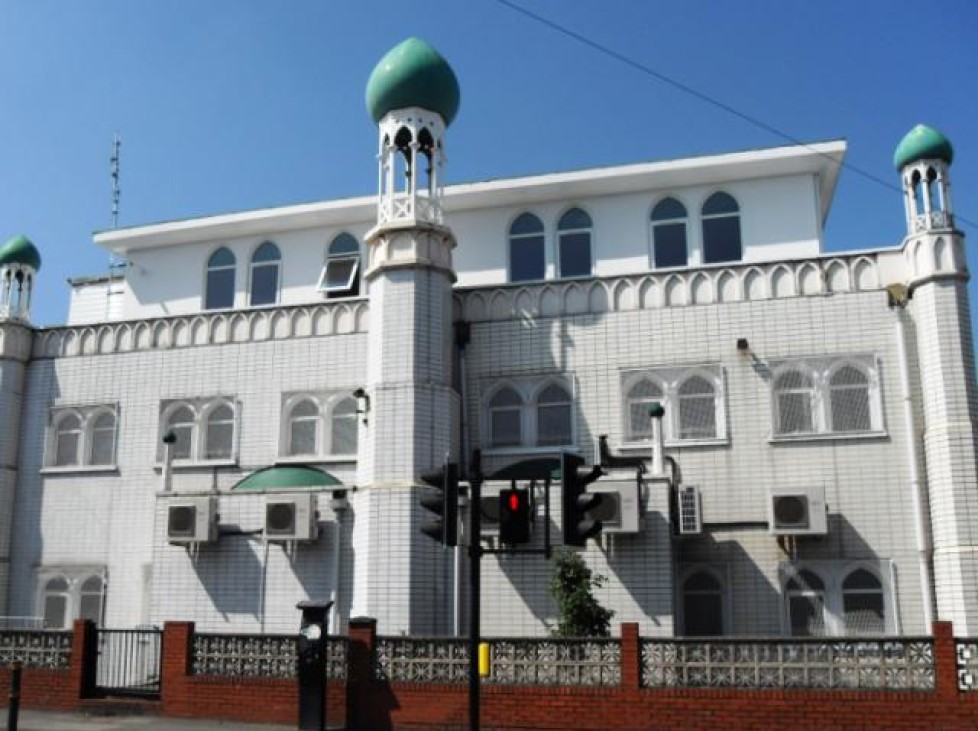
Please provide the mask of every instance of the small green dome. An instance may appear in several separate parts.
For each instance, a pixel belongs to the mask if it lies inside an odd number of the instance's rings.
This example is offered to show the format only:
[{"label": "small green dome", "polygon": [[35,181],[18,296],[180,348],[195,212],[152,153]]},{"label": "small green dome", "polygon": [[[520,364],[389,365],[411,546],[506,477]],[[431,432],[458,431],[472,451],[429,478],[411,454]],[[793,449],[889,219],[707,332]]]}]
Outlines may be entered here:
[{"label": "small green dome", "polygon": [[41,257],[39,251],[25,235],[16,235],[0,247],[0,265],[14,263],[29,266],[38,271],[41,266]]},{"label": "small green dome", "polygon": [[331,474],[306,465],[294,465],[292,466],[274,466],[257,470],[234,485],[231,489],[241,491],[292,488],[304,488],[313,489],[341,485],[340,481]]},{"label": "small green dome", "polygon": [[368,81],[365,94],[367,108],[375,122],[379,122],[383,116],[392,110],[410,107],[419,107],[439,114],[447,126],[452,122],[458,110],[460,99],[460,92],[457,78],[448,63],[433,47],[423,40],[413,37],[398,44],[383,57],[374,69]]},{"label": "small green dome", "polygon": [[894,166],[898,170],[913,162],[924,159],[940,159],[950,164],[953,158],[953,148],[948,138],[933,128],[919,123],[899,143],[894,153]]}]

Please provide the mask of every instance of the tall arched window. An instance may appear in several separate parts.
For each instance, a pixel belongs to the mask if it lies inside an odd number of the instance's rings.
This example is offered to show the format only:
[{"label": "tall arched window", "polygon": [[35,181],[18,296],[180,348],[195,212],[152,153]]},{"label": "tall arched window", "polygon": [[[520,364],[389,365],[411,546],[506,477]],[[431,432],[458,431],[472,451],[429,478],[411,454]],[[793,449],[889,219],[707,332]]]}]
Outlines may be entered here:
[{"label": "tall arched window", "polygon": [[688,378],[678,388],[679,415],[679,439],[713,438],[717,435],[716,422],[716,394],[714,384],[701,376],[696,375]]},{"label": "tall arched window", "polygon": [[688,263],[687,238],[687,209],[678,201],[672,197],[661,200],[653,209],[651,217],[652,222],[654,266],[658,268],[673,267],[685,267]]},{"label": "tall arched window", "polygon": [[721,583],[711,572],[700,571],[690,575],[682,584],[683,620],[684,634],[688,636],[719,636],[723,634],[723,588]]},{"label": "tall arched window", "polygon": [[832,431],[838,432],[857,431],[869,431],[871,427],[869,392],[869,381],[865,373],[854,366],[846,365],[835,371],[829,380],[829,393]]},{"label": "tall arched window", "polygon": [[235,286],[236,260],[233,253],[227,247],[221,247],[214,252],[208,260],[207,266],[204,308],[208,310],[233,307]]},{"label": "tall arched window", "polygon": [[651,431],[650,408],[653,403],[663,403],[663,390],[659,384],[647,378],[643,378],[631,386],[626,395],[626,400],[628,415],[628,422],[626,426],[628,440],[633,441],[651,438]]},{"label": "tall arched window", "polygon": [[318,438],[320,415],[319,406],[314,400],[306,398],[294,405],[289,414],[288,454],[291,456],[308,455],[318,454]]},{"label": "tall arched window", "polygon": [[545,278],[545,251],[544,228],[543,224],[538,217],[530,213],[523,213],[514,220],[509,231],[509,253],[510,281],[514,282],[521,281],[540,280]]},{"label": "tall arched window", "polygon": [[62,417],[58,422],[55,430],[54,461],[54,466],[66,466],[79,464],[79,452],[82,431],[80,417],[72,412]]},{"label": "tall arched window", "polygon": [[195,440],[195,433],[196,425],[194,413],[190,407],[183,405],[172,410],[168,416],[164,433],[168,431],[172,432],[176,438],[172,448],[172,459],[188,459],[192,457]]},{"label": "tall arched window", "polygon": [[589,214],[578,208],[572,208],[561,216],[558,223],[558,256],[560,273],[560,277],[573,277],[588,276],[592,274],[591,230],[592,224]]},{"label": "tall arched window", "polygon": [[228,403],[221,403],[208,411],[206,419],[205,459],[229,459],[233,453],[234,411]]},{"label": "tall arched window", "polygon": [[522,416],[523,400],[517,392],[511,388],[505,387],[495,393],[489,403],[489,420],[490,442],[492,447],[509,446],[519,446],[522,442]]},{"label": "tall arched window", "polygon": [[279,275],[281,258],[280,251],[274,243],[266,242],[258,247],[253,254],[251,262],[250,295],[249,302],[251,306],[274,304],[278,298]]},{"label": "tall arched window", "polygon": [[742,260],[742,248],[740,224],[739,207],[735,199],[727,193],[717,192],[710,196],[704,204],[701,211],[703,238],[703,258],[705,263],[713,263]]},{"label": "tall arched window", "polygon": [[79,618],[90,620],[97,623],[101,623],[102,615],[103,593],[104,584],[102,578],[98,576],[91,576],[83,582],[80,589],[79,602]]},{"label": "tall arched window", "polygon": [[795,636],[823,636],[825,632],[825,586],[821,578],[811,571],[803,570],[788,580],[786,587],[787,610],[791,634]]},{"label": "tall arched window", "polygon": [[351,234],[344,232],[335,237],[328,247],[326,263],[320,282],[319,287],[329,298],[338,297],[355,296],[359,294],[359,273],[360,255],[359,242]]},{"label": "tall arched window", "polygon": [[91,423],[89,434],[89,465],[110,465],[115,463],[116,418],[113,413],[104,411],[96,415]]},{"label": "tall arched window", "polygon": [[355,399],[347,398],[334,405],[331,415],[331,442],[330,453],[336,455],[356,454],[358,444],[357,403]]},{"label": "tall arched window", "polygon": [[857,569],[848,575],[842,583],[843,609],[846,635],[881,635],[885,633],[884,597],[882,584],[876,576],[864,569]]},{"label": "tall arched window", "polygon": [[572,402],[570,394],[561,386],[557,384],[550,384],[541,391],[536,400],[537,444],[542,446],[547,445],[563,445],[572,443]]},{"label": "tall arched window", "polygon": [[44,587],[42,600],[43,606],[43,621],[45,629],[64,629],[68,628],[69,606],[69,583],[64,577],[56,577],[48,580]]},{"label": "tall arched window", "polygon": [[815,429],[813,400],[814,402],[814,389],[811,377],[799,370],[788,370],[777,376],[774,383],[776,430],[777,435],[812,433]]}]

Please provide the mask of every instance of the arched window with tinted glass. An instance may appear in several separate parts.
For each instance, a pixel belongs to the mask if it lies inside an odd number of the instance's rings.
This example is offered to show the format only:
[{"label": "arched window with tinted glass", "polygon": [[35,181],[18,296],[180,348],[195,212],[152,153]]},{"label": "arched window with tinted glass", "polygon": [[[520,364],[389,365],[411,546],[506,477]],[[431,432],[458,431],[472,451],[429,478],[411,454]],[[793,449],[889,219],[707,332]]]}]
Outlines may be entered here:
[{"label": "arched window with tinted glass", "polygon": [[56,577],[48,580],[44,586],[42,596],[42,616],[45,629],[66,629],[69,624],[69,583],[64,577]]},{"label": "arched window with tinted glass", "polygon": [[316,401],[310,398],[304,398],[294,405],[288,415],[288,434],[287,439],[289,456],[314,455],[318,453],[319,447],[320,410]]},{"label": "arched window with tinted glass", "polygon": [[492,447],[509,446],[519,446],[522,442],[522,418],[523,400],[515,390],[509,387],[500,388],[493,396],[488,403],[490,442]]},{"label": "arched window with tinted glass", "polygon": [[803,371],[792,369],[783,372],[776,376],[774,383],[775,411],[775,433],[780,435],[812,433],[815,429],[814,386],[811,377]]},{"label": "arched window with tinted glass", "polygon": [[231,308],[234,304],[234,298],[236,267],[236,260],[233,253],[227,247],[221,247],[214,252],[208,260],[207,266],[204,308],[208,310],[215,309]]},{"label": "arched window with tinted glass", "polygon": [[102,411],[93,416],[89,429],[89,465],[112,465],[115,461],[116,423],[115,414],[107,411]]},{"label": "arched window with tinted glass", "polygon": [[171,454],[173,459],[191,459],[196,440],[196,423],[194,411],[188,405],[180,405],[170,411],[167,416],[164,434],[171,432],[175,437]]},{"label": "arched window with tinted glass", "polygon": [[249,304],[255,306],[273,304],[277,302],[278,296],[281,256],[279,249],[274,243],[265,242],[256,249],[252,257],[250,271],[250,291]]},{"label": "arched window with tinted glass", "polygon": [[330,453],[336,455],[348,455],[357,453],[358,440],[357,403],[354,398],[345,398],[332,407],[331,420],[331,440]]},{"label": "arched window with tinted glass", "polygon": [[557,228],[559,269],[561,277],[573,277],[590,276],[592,272],[592,224],[590,216],[579,208],[571,208],[559,219]]},{"label": "arched window with tinted glass", "polygon": [[717,436],[716,413],[716,390],[714,384],[702,376],[694,375],[683,381],[678,388],[678,401],[679,439],[711,439]]},{"label": "arched window with tinted glass", "polygon": [[54,445],[54,466],[67,466],[79,464],[79,457],[82,433],[82,425],[80,416],[73,412],[69,412],[60,418],[56,425]]},{"label": "arched window with tinted glass", "polygon": [[326,293],[328,298],[355,296],[359,294],[359,279],[360,249],[358,240],[349,233],[344,232],[335,237],[328,247],[325,267],[319,284],[320,290]]},{"label": "arched window with tinted glass", "polygon": [[846,576],[842,586],[843,610],[846,635],[881,635],[885,633],[885,612],[883,588],[879,579],[866,569],[857,569]]},{"label": "arched window with tinted glass", "polygon": [[826,634],[825,623],[825,585],[821,578],[812,571],[802,570],[788,580],[786,587],[787,612],[791,636],[822,636]]},{"label": "arched window with tinted glass", "polygon": [[742,260],[742,247],[739,206],[733,197],[723,192],[717,192],[710,196],[703,205],[701,212],[703,239],[703,263],[715,263]]},{"label": "arched window with tinted glass", "polygon": [[869,379],[863,371],[851,365],[844,365],[836,370],[829,379],[829,393],[831,424],[831,430],[837,432],[868,431],[872,428],[870,410],[870,386]]},{"label": "arched window with tinted glass", "polygon": [[688,263],[687,234],[687,210],[677,199],[669,197],[662,200],[654,207],[651,215],[652,225],[654,267],[658,268],[677,267],[685,267]]},{"label": "arched window with tinted glass", "polygon": [[510,282],[541,280],[545,278],[545,250],[544,227],[539,218],[530,213],[523,213],[514,220],[509,231],[509,252]]},{"label": "arched window with tinted glass", "polygon": [[81,584],[79,598],[79,618],[89,620],[100,624],[102,617],[102,612],[104,583],[101,577],[97,576],[91,576]]},{"label": "arched window with tinted glass", "polygon": [[648,378],[642,378],[630,386],[626,395],[626,404],[628,416],[628,421],[626,425],[626,440],[633,441],[651,438],[651,424],[650,409],[654,403],[663,404],[663,391],[660,384]]},{"label": "arched window with tinted glass", "polygon": [[709,571],[699,571],[690,575],[682,584],[683,624],[684,635],[702,637],[724,635],[723,607],[723,586],[718,578]]},{"label": "arched window with tinted glass", "polygon": [[536,408],[537,444],[542,446],[555,445],[564,445],[572,443],[572,400],[568,391],[559,384],[548,384],[538,395],[536,401]]},{"label": "arched window with tinted glass", "polygon": [[219,403],[207,412],[205,426],[206,433],[204,459],[230,459],[233,454],[233,441],[235,417],[233,407],[226,403]]}]

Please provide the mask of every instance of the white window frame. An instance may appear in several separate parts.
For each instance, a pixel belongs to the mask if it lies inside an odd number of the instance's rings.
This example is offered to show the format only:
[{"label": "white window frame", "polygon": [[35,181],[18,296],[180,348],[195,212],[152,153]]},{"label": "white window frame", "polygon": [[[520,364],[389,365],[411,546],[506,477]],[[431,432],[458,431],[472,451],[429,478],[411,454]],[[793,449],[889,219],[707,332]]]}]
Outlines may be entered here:
[{"label": "white window frame", "polygon": [[[283,429],[280,451],[282,457],[299,459],[309,457],[314,457],[322,453],[323,431],[322,421],[323,417],[323,409],[319,399],[316,395],[307,393],[299,393],[293,395],[284,402],[282,419]],[[294,417],[293,412],[302,403],[312,403],[316,409],[315,417],[299,417],[306,421],[312,422],[315,426],[315,436],[312,453],[295,454],[292,450]]]},{"label": "white window frame", "polygon": [[[565,374],[550,373],[533,376],[505,377],[486,381],[482,387],[481,414],[483,452],[487,454],[553,454],[568,450],[576,451],[578,434],[577,413],[578,394],[576,380]],[[540,444],[538,430],[538,397],[551,385],[559,386],[567,394],[570,416],[570,440],[565,444]],[[502,390],[508,388],[512,390],[520,397],[519,415],[521,435],[518,444],[497,445],[492,442],[492,413],[495,409],[490,406],[493,398]],[[518,407],[504,407],[508,410]]]},{"label": "white window frame", "polygon": [[[769,393],[770,399],[771,431],[769,442],[878,438],[886,436],[879,373],[879,365],[876,356],[865,354],[837,355],[770,361],[771,376]],[[851,366],[863,372],[867,377],[869,420],[870,426],[869,430],[849,431],[834,431],[832,425],[831,402],[831,377],[844,366]],[[779,402],[775,385],[779,376],[791,370],[801,371],[811,379],[813,391],[812,402],[812,431],[801,433],[780,433]]]},{"label": "white window frame", "polygon": [[[542,218],[532,211],[524,210],[519,213],[508,223],[506,240],[507,244],[507,282],[525,284],[544,281],[548,278],[548,272],[549,264],[547,260],[547,236],[546,227]],[[544,261],[542,277],[538,279],[513,279],[513,245],[520,246],[529,239],[539,239]],[[524,215],[530,215],[540,223],[540,232],[522,233],[511,233],[515,222]]]},{"label": "white window frame", "polygon": [[[237,412],[234,401],[223,398],[218,398],[204,404],[200,409],[197,432],[199,444],[199,458],[205,461],[224,460],[232,459],[237,452],[235,443],[238,431],[237,426]],[[222,407],[228,407],[231,412],[231,418],[218,421],[215,425],[222,425],[231,424],[231,436],[230,453],[224,456],[214,457],[209,456],[209,446],[211,425],[211,417],[216,410]]]},{"label": "white window frame", "polygon": [[[43,473],[117,471],[119,431],[119,408],[117,404],[69,405],[52,406],[49,412],[49,423],[46,441]],[[99,417],[107,413],[113,417],[112,456],[111,462],[102,464],[92,464],[92,450],[94,443],[94,426]],[[57,455],[59,428],[63,421],[70,416],[78,417],[79,423],[75,460],[71,463],[57,465]]]},{"label": "white window frame", "polygon": [[731,635],[733,624],[731,586],[729,574],[729,566],[725,564],[694,563],[678,566],[676,588],[676,605],[679,609],[676,623],[678,635],[686,636],[685,619],[685,598],[684,587],[687,580],[696,574],[703,573],[709,574],[719,582],[720,588],[722,635]]},{"label": "white window frame", "polygon": [[[325,261],[317,287],[319,291],[327,295],[336,295],[359,296],[350,293],[357,279],[359,272],[361,257],[358,238],[347,232],[341,232],[332,238],[327,246]],[[331,265],[352,261],[353,266],[345,284],[328,285],[328,273]],[[348,235],[352,240],[357,242],[358,248],[356,253],[345,251],[338,253],[331,253],[331,248],[344,234]]]},{"label": "white window frame", "polygon": [[[323,432],[324,437],[328,438],[326,453],[329,457],[340,458],[346,457],[355,459],[359,450],[360,443],[359,434],[359,425],[360,421],[357,400],[349,393],[338,393],[329,398],[327,405],[326,428]],[[355,449],[351,452],[334,452],[334,437],[336,422],[339,418],[353,420],[355,431]],[[347,414],[337,415],[336,411],[339,406],[352,401],[353,410],[351,416]]]},{"label": "white window frame", "polygon": [[[234,397],[223,395],[218,396],[168,400],[161,402],[156,447],[156,455],[157,465],[161,465],[165,458],[165,447],[161,440],[168,430],[172,414],[182,407],[187,407],[193,416],[189,457],[172,459],[173,468],[204,466],[232,466],[237,464],[239,448],[240,432],[241,404]],[[231,456],[218,458],[206,458],[208,420],[210,413],[221,405],[230,406],[233,416]]]},{"label": "white window frame", "polygon": [[[270,307],[278,305],[281,299],[283,259],[281,247],[272,240],[262,240],[252,251],[248,262],[247,307]],[[275,298],[272,302],[257,304],[253,304],[253,287],[255,270],[260,268],[276,266]],[[266,244],[272,244],[278,253],[278,258],[273,260],[265,260],[256,262],[254,258],[260,248]]]},{"label": "white window frame", "polygon": [[[237,257],[231,247],[225,245],[221,245],[212,250],[205,261],[203,291],[204,293],[201,304],[201,310],[207,312],[214,312],[225,311],[234,307],[237,296]],[[211,272],[229,271],[234,271],[234,276],[232,283],[231,304],[226,307],[220,307],[208,308],[207,304],[210,282],[210,276]],[[233,259],[233,264],[215,265],[211,265],[209,261],[222,249],[228,250]]]},{"label": "white window frame", "polygon": [[[661,402],[665,410],[662,422],[663,436],[666,446],[674,447],[723,444],[728,442],[724,372],[721,364],[698,364],[682,366],[665,366],[623,370],[621,374],[620,398],[622,449],[649,449],[650,438],[635,439],[631,429],[629,392],[641,379],[648,379],[659,385],[664,393]],[[714,414],[716,433],[713,437],[697,437],[681,438],[679,399],[679,388],[686,381],[698,375],[714,387]]]},{"label": "white window frame", "polygon": [[[280,464],[297,463],[305,464],[314,463],[355,463],[358,459],[362,435],[359,430],[362,423],[361,413],[353,395],[355,385],[344,389],[334,389],[322,391],[302,391],[283,394],[280,415],[279,444],[279,456],[276,461]],[[311,401],[317,405],[315,454],[291,455],[291,414],[295,407],[303,401]],[[357,407],[353,413],[357,430],[356,439],[356,448],[354,452],[338,454],[332,452],[333,438],[333,421],[335,408],[348,400],[352,400]]]},{"label": "white window frame", "polygon": [[[691,231],[689,209],[685,202],[678,196],[673,194],[668,194],[655,201],[649,213],[650,235],[649,250],[650,268],[657,270],[672,270],[689,268],[693,263],[692,259],[693,251],[690,238]],[[684,239],[686,254],[686,264],[679,267],[670,267],[660,266],[656,259],[656,231],[657,227],[673,226],[681,223],[684,227]],[[654,219],[654,211],[657,206],[668,199],[672,199],[682,206],[686,212],[685,216],[680,218]]]},{"label": "white window frame", "polygon": [[786,562],[779,565],[780,590],[782,598],[782,635],[791,637],[790,611],[787,586],[790,579],[807,570],[817,575],[824,584],[823,623],[826,637],[853,637],[868,636],[858,633],[847,633],[845,623],[843,585],[845,580],[852,572],[862,569],[867,571],[879,580],[883,602],[884,624],[883,636],[890,636],[898,633],[899,619],[897,615],[897,604],[892,581],[892,562],[886,559],[876,560],[833,561],[810,561]]},{"label": "white window frame", "polygon": [[48,595],[47,586],[50,581],[59,578],[66,581],[67,589],[56,593],[66,598],[65,625],[59,628],[51,627],[47,629],[71,629],[74,620],[80,617],[81,605],[82,587],[87,580],[96,577],[101,580],[100,610],[99,623],[104,620],[108,585],[106,566],[92,565],[77,565],[73,566],[44,566],[37,569],[35,580],[35,616],[44,620],[46,599]]},{"label": "white window frame", "polygon": [[[554,258],[556,271],[556,278],[562,280],[575,280],[593,277],[595,269],[595,250],[594,220],[592,215],[582,206],[574,204],[568,207],[558,216],[555,228],[555,254]],[[563,235],[573,235],[588,233],[589,270],[586,274],[565,275],[562,270],[561,239]],[[589,227],[560,229],[560,220],[573,210],[579,210],[587,216],[591,224]]]}]

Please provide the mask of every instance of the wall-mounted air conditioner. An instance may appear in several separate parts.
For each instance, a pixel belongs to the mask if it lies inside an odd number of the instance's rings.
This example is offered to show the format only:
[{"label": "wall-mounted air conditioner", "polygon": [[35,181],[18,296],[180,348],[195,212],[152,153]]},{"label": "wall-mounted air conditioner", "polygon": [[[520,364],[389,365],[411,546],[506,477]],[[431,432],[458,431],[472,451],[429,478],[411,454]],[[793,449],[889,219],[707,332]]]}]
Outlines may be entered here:
[{"label": "wall-mounted air conditioner", "polygon": [[801,488],[773,488],[769,496],[769,532],[778,535],[824,535],[827,531],[827,508],[824,497],[824,489],[821,485]]},{"label": "wall-mounted air conditioner", "polygon": [[316,516],[315,493],[300,493],[285,495],[266,495],[265,528],[264,533],[267,541],[309,541],[318,539],[318,527]]},{"label": "wall-mounted air conditioner", "polygon": [[637,485],[633,484],[614,485],[593,483],[587,487],[588,493],[598,494],[602,496],[601,504],[587,512],[590,517],[602,523],[602,534],[631,534],[639,532],[639,500]]},{"label": "wall-mounted air conditioner", "polygon": [[694,535],[702,533],[702,514],[700,493],[697,487],[689,486],[687,487],[680,487],[676,489],[677,511],[676,517],[677,523],[675,528],[677,535]]},{"label": "wall-mounted air conditioner", "polygon": [[167,506],[167,539],[172,544],[187,545],[217,541],[218,530],[217,521],[217,501],[212,497],[188,497],[170,501]]}]

